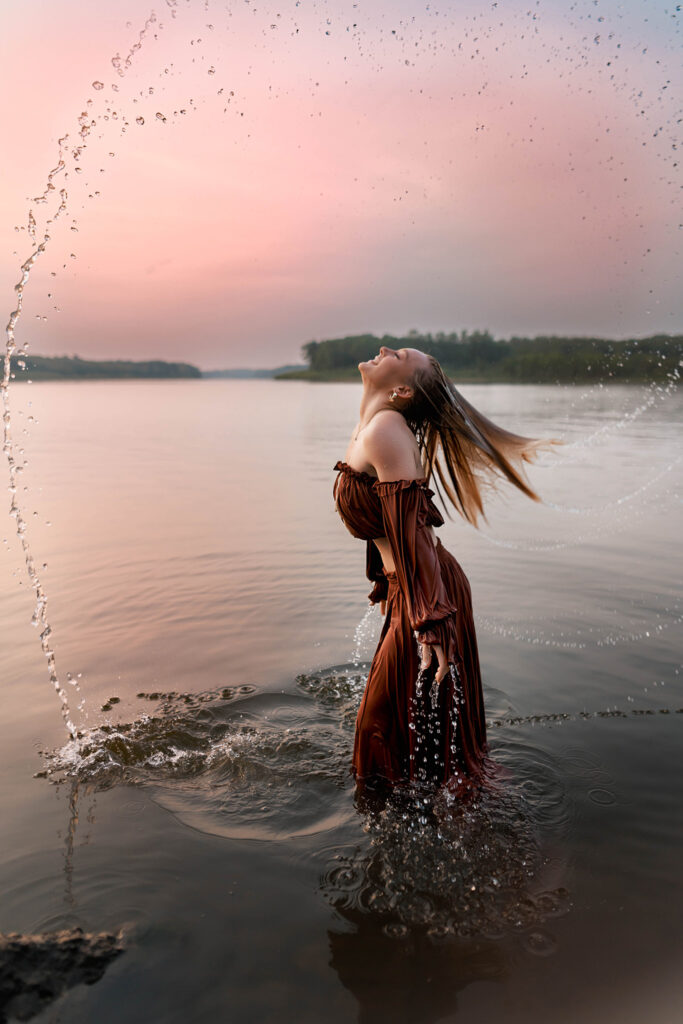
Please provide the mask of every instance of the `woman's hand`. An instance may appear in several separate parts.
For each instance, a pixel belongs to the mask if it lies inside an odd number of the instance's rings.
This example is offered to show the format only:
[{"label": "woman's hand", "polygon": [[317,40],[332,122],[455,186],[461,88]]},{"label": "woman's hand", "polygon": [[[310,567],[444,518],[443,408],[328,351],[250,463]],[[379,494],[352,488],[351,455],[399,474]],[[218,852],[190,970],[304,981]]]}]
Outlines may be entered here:
[{"label": "woman's hand", "polygon": [[422,658],[420,670],[427,670],[430,666],[432,662],[434,652],[437,654],[438,666],[435,675],[435,682],[440,683],[443,678],[449,674],[449,667],[442,646],[437,644],[433,645],[426,644],[422,644]]}]

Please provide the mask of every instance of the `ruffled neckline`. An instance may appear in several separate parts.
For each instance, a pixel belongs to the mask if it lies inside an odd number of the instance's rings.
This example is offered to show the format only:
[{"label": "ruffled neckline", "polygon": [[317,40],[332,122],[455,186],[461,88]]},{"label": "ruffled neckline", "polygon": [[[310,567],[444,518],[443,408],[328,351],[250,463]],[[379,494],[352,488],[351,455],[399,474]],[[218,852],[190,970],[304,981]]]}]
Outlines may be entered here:
[{"label": "ruffled neckline", "polygon": [[393,481],[381,481],[376,477],[364,471],[357,470],[342,460],[338,460],[333,468],[342,471],[346,472],[353,476],[369,480],[374,488],[378,486],[391,485],[400,485],[402,488],[413,485],[422,486],[427,486],[427,478],[403,478]]}]

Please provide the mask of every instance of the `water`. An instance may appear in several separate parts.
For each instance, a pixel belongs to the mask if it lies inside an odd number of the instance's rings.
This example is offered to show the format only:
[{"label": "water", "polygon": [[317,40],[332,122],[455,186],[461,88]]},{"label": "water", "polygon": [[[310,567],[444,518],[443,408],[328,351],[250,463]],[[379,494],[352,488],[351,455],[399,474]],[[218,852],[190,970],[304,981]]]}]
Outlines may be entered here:
[{"label": "water", "polygon": [[491,750],[507,776],[471,805],[425,807],[418,794],[377,816],[356,807],[348,771],[355,713],[381,625],[379,609],[366,609],[365,548],[345,531],[332,505],[332,467],[344,453],[361,394],[355,385],[214,380],[40,384],[13,390],[15,424],[30,423],[30,459],[21,477],[33,551],[49,590],[53,640],[79,735],[69,740],[45,675],[20,542],[8,517],[2,552],[3,705],[0,714],[2,932],[41,933],[67,928],[122,936],[123,950],[91,985],[76,984],[45,1006],[37,1021],[118,1020],[123,999],[131,1021],[265,1020],[540,1021],[671,1019],[679,1000],[681,791],[680,574],[676,559],[680,526],[680,394],[648,387],[589,389],[524,386],[462,387],[465,395],[495,420],[532,435],[565,436],[567,447],[530,472],[545,506],[508,491],[492,502],[485,532],[448,519],[439,534],[464,567],[472,585]]},{"label": "water", "polygon": [[[228,166],[230,186],[202,178],[208,228],[196,220],[197,180],[185,182],[202,282],[217,238],[221,258],[236,241],[229,272],[220,280],[241,345],[280,331],[297,283],[285,273],[276,329],[260,321],[250,295],[239,317],[240,265],[272,275],[274,242],[310,227],[301,290],[309,304],[330,236],[355,314],[377,319],[377,310],[347,276],[344,244],[385,234],[391,316],[411,319],[428,293],[430,315],[452,320],[452,298],[434,292],[434,275],[413,253],[441,246],[429,221],[444,222],[467,193],[475,220],[450,223],[441,259],[468,281],[457,315],[501,324],[518,308],[529,280],[515,279],[516,263],[534,270],[534,307],[540,323],[564,322],[568,281],[572,306],[590,305],[593,271],[585,254],[600,248],[600,301],[586,316],[623,335],[671,320],[676,289],[673,209],[676,165],[669,51],[675,49],[677,14],[577,4],[558,21],[548,8],[410,12],[395,28],[350,8],[280,11],[246,4],[206,17],[212,5],[167,2],[162,17],[128,23],[125,43],[89,70],[92,94],[76,107],[21,225],[3,375],[3,449],[9,463],[10,513],[1,553],[9,585],[0,597],[4,660],[0,857],[4,965],[31,950],[23,978],[40,968],[42,1010],[24,1003],[23,1018],[77,1020],[670,1020],[680,997],[680,401],[676,388],[464,388],[493,417],[527,434],[563,433],[571,443],[536,471],[541,508],[514,493],[500,498],[481,534],[456,521],[440,533],[467,570],[475,595],[490,739],[503,783],[464,806],[443,800],[431,808],[419,792],[373,816],[354,806],[348,773],[354,716],[381,623],[377,609],[366,609],[363,546],[352,542],[331,508],[331,466],[342,456],[358,405],[358,388],[265,382],[112,383],[11,389],[33,333],[18,325],[26,287],[40,327],[64,299],[32,296],[44,284],[90,270],[79,211],[106,198],[110,157],[118,162],[136,245],[123,241],[130,326],[100,310],[119,310],[122,291],[116,256],[106,270],[120,215],[103,232],[103,250],[91,260],[113,290],[98,295],[97,342],[119,350],[159,333],[147,278],[155,254],[179,249],[161,235],[183,197],[171,174],[179,153],[191,153],[200,167]],[[164,344],[202,344],[220,318],[218,290],[189,294],[195,265],[178,271],[180,301]],[[553,223],[546,243],[518,249],[528,234],[528,201],[506,191],[518,177],[535,194],[536,223]],[[62,335],[52,314],[50,340],[85,336],[87,279]],[[261,249],[257,222],[248,220],[244,238],[237,232],[229,198],[249,213],[268,201]],[[389,91],[400,111],[398,141],[382,104],[384,71],[399,61]],[[641,239],[644,194],[659,224],[656,237]],[[515,244],[502,284],[492,292],[490,268]],[[137,159],[164,166],[144,200],[144,177]],[[549,104],[523,98],[530,67]],[[392,223],[371,220],[382,204],[407,212]],[[551,186],[560,167],[570,172],[558,204]],[[204,160],[199,139],[230,139]],[[327,179],[318,154],[328,148],[338,177]],[[8,113],[26,121],[26,92]],[[316,187],[295,206],[314,166]],[[345,142],[342,108],[357,125]],[[449,147],[434,112],[447,115]],[[293,314],[286,329],[309,335]],[[245,203],[239,182],[258,185]]]}]

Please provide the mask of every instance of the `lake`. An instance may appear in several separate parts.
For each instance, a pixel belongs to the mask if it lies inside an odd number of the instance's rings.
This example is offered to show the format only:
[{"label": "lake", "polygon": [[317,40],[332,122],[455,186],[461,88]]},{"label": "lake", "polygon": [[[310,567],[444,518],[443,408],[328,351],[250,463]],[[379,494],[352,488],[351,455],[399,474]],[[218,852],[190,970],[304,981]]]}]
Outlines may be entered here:
[{"label": "lake", "polygon": [[472,588],[491,754],[509,770],[508,788],[437,829],[428,819],[395,809],[372,821],[356,808],[348,772],[355,714],[382,624],[379,607],[368,608],[364,544],[349,535],[332,505],[333,465],[343,457],[358,414],[361,385],[253,379],[24,384],[10,389],[14,438],[28,462],[17,478],[30,548],[45,592],[57,673],[82,736],[70,743],[32,616],[35,600],[7,500],[3,531],[0,887],[3,931],[32,935],[73,928],[121,935],[122,951],[91,982],[60,989],[64,965],[53,967],[54,993],[31,1018],[37,1021],[215,1022],[407,1022],[671,1022],[680,1012],[683,695],[681,691],[681,395],[661,386],[462,385],[462,393],[495,422],[525,435],[562,437],[567,444],[528,470],[543,505],[507,487],[489,498],[488,520],[479,532],[454,515],[437,532],[467,573]]}]

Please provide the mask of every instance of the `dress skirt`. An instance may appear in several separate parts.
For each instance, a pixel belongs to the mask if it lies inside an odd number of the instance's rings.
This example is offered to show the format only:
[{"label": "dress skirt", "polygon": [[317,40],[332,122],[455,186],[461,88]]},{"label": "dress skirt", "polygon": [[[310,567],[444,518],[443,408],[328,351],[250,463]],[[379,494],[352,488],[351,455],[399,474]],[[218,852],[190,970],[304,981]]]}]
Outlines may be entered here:
[{"label": "dress skirt", "polygon": [[458,643],[456,661],[449,663],[449,674],[436,685],[434,678],[438,665],[435,651],[428,671],[420,673],[421,647],[411,627],[407,606],[395,572],[385,572],[388,582],[386,617],[371,665],[356,721],[351,771],[360,790],[380,788],[388,783],[394,786],[409,783],[446,784],[456,792],[468,789],[485,776],[488,758],[484,703],[470,584],[460,564],[437,536],[436,548],[444,585],[457,610],[454,614]]}]

